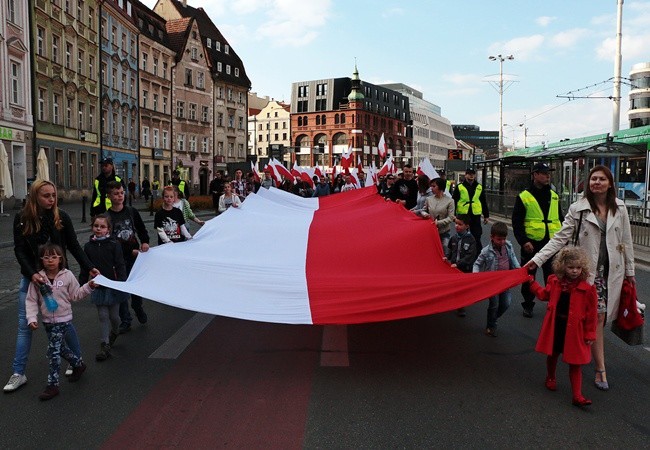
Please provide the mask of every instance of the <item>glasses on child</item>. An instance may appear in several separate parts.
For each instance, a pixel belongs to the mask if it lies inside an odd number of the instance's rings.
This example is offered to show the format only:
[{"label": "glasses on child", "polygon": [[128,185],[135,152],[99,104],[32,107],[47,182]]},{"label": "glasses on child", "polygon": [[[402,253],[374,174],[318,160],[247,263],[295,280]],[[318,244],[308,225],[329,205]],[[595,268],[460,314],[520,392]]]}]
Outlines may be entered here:
[{"label": "glasses on child", "polygon": [[58,255],[46,255],[41,257],[41,259],[45,261],[50,261],[55,260],[61,257]]}]

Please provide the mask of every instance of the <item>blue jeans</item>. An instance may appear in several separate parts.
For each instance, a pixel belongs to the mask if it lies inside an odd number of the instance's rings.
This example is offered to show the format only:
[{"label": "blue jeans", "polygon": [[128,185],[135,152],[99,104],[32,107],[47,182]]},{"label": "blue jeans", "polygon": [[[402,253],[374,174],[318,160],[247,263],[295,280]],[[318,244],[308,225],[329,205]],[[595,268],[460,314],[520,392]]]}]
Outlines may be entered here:
[{"label": "blue jeans", "polygon": [[[18,299],[18,328],[15,354],[13,364],[13,373],[24,375],[31,346],[32,336],[32,331],[27,324],[26,313],[26,301],[27,291],[31,280],[22,276],[20,283]],[[80,358],[81,353],[79,341],[76,332],[66,334],[66,344],[71,351]],[[75,328],[70,324],[71,327]]]},{"label": "blue jeans", "polygon": [[487,312],[487,328],[496,328],[497,324],[497,319],[502,316],[509,307],[511,303],[511,295],[509,289],[499,294],[489,298],[489,304]]}]

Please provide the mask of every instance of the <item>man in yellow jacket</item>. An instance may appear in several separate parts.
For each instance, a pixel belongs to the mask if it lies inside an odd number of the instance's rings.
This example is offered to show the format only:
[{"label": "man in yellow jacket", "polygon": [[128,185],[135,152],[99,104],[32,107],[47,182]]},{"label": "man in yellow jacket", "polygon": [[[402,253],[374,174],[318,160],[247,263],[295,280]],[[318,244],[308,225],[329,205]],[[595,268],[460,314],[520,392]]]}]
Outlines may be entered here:
[{"label": "man in yellow jacket", "polygon": [[[543,163],[536,163],[532,170],[532,184],[517,196],[513,210],[512,219],[513,232],[521,247],[521,262],[522,266],[535,256],[546,244],[561,227],[563,219],[558,194],[551,189],[550,184],[551,173],[554,169]],[[535,296],[530,292],[528,283],[523,283],[521,289],[524,300],[522,304],[524,317],[533,317],[534,300]],[[552,257],[542,267],[544,282],[552,272]],[[531,273],[535,277],[536,269]]]},{"label": "man in yellow jacket", "polygon": [[476,181],[476,171],[472,168],[467,168],[465,175],[465,180],[457,186],[453,193],[452,198],[455,203],[455,207],[456,215],[467,214],[470,219],[470,232],[474,237],[477,243],[478,248],[482,248],[481,237],[482,233],[481,214],[484,218],[483,223],[488,223],[489,215],[488,207],[482,185]]}]

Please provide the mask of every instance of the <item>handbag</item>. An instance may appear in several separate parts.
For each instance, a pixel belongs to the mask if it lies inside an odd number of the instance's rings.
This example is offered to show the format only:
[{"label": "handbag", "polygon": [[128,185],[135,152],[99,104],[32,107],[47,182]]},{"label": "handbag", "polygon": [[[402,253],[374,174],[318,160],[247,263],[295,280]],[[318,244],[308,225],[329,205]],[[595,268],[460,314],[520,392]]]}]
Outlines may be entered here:
[{"label": "handbag", "polygon": [[578,225],[574,232],[572,236],[571,244],[575,247],[579,246],[579,235],[581,228],[583,217],[584,210],[583,209],[580,213]]},{"label": "handbag", "polygon": [[637,294],[636,285],[626,279],[623,283],[620,300],[617,318],[612,323],[612,332],[629,345],[643,345],[643,334],[644,316],[638,311],[637,304]]}]

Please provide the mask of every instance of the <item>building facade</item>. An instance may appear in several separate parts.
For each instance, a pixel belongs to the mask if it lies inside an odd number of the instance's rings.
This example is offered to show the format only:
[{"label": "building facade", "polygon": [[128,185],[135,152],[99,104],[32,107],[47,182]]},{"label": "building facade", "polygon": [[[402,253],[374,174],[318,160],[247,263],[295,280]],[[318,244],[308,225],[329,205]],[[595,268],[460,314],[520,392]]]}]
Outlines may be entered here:
[{"label": "building facade", "polygon": [[296,159],[299,165],[312,166],[317,164],[330,168],[349,146],[355,154],[355,164],[360,158],[364,167],[372,162],[380,167],[381,163],[378,153],[378,144],[382,133],[389,151],[400,164],[413,161],[413,142],[411,129],[407,127],[411,121],[409,101],[408,97],[391,89],[361,81],[356,67],[352,78],[343,78],[316,80],[292,83],[291,112],[291,137]]},{"label": "building facade", "polygon": [[[28,178],[33,177],[35,166],[33,155],[33,129],[31,67],[30,53],[31,49],[28,3],[23,0],[0,0],[0,142],[7,151],[14,198],[19,199],[26,198]],[[5,198],[4,187],[0,187],[0,199]]]},{"label": "building facade", "polygon": [[[481,154],[483,159],[491,159],[498,158],[499,136],[499,131],[481,131],[479,126],[473,125],[452,125],[455,138],[471,145],[481,150],[477,153]],[[450,153],[449,159],[462,159],[459,157],[454,157],[454,153]]]},{"label": "building facade", "polygon": [[248,93],[252,85],[246,74],[242,61],[203,9],[189,6],[185,0],[159,0],[154,9],[156,13],[168,20],[193,20],[196,26],[198,43],[201,47],[200,61],[206,66],[206,83],[203,91],[211,96],[209,115],[209,123],[212,133],[208,142],[208,151],[198,159],[198,191],[207,193],[208,186],[212,173],[218,170],[227,170],[229,164],[246,162]]},{"label": "building facade", "polygon": [[96,175],[100,150],[99,136],[100,82],[98,75],[99,52],[98,37],[98,25],[99,3],[95,0],[44,1],[36,0],[34,4],[34,18],[32,32],[34,46],[34,66],[36,153],[43,151],[48,161],[50,179],[57,185],[60,198],[79,198],[90,194],[91,180]]},{"label": "building facade", "polygon": [[406,95],[409,99],[413,133],[413,154],[415,165],[423,158],[429,158],[435,168],[444,168],[450,150],[457,148],[452,127],[450,121],[442,116],[440,107],[424,99],[422,92],[402,83],[380,85]]},{"label": "building facade", "polygon": [[133,4],[130,0],[105,0],[101,2],[100,15],[101,91],[101,157],[113,157],[116,174],[124,180],[131,178],[135,180],[139,179],[138,167],[139,145],[138,80],[138,32]]},{"label": "building facade", "polygon": [[[252,123],[249,124],[249,130],[251,142],[253,143],[254,155],[264,163],[272,155],[271,146],[281,146],[288,150],[291,146],[291,131],[290,126],[291,122],[290,105],[272,100],[256,114],[252,116]],[[288,157],[289,150],[285,153]]]},{"label": "building facade", "polygon": [[628,111],[629,128],[635,128],[643,126],[650,125],[650,63],[645,63],[635,64],[630,71],[630,82],[632,86],[629,95],[630,103],[630,107]]},{"label": "building facade", "polygon": [[155,179],[166,184],[171,179],[172,155],[172,101],[173,97],[172,76],[175,66],[176,53],[171,49],[167,33],[165,20],[139,2],[136,6],[136,17],[139,34],[139,111],[140,134],[139,145],[139,166],[140,182],[146,178],[151,182]]}]

